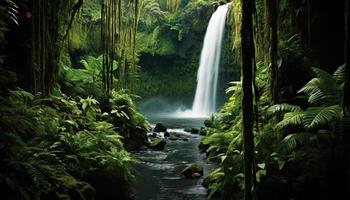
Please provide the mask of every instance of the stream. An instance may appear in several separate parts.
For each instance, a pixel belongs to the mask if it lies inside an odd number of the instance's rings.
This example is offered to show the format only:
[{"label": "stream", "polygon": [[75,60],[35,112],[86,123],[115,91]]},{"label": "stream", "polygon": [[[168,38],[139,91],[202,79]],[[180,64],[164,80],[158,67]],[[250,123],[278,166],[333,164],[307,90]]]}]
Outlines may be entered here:
[{"label": "stream", "polygon": [[[192,118],[188,119],[180,118],[160,118],[158,119],[150,119],[151,123],[161,122],[168,127],[168,132],[173,133],[178,133],[183,138],[188,138],[190,141],[184,141],[181,139],[174,141],[167,139],[167,143],[163,151],[157,151],[149,150],[139,151],[135,153],[136,157],[141,160],[141,163],[136,166],[138,172],[136,190],[136,200],[202,200],[206,199],[206,189],[200,185],[203,179],[210,171],[214,169],[214,164],[206,162],[205,154],[200,154],[198,147],[202,136],[191,134],[184,131],[184,128],[200,128],[203,124],[204,119],[196,119]],[[197,179],[186,179],[181,175],[181,171],[188,165],[193,163],[197,163],[202,165],[204,169],[204,177]]]}]

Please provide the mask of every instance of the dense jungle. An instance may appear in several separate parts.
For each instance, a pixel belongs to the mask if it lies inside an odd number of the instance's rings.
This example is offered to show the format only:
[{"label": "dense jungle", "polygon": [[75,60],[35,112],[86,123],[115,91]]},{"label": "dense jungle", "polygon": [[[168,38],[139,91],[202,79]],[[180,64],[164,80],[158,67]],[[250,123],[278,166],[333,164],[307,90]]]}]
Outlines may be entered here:
[{"label": "dense jungle", "polygon": [[350,0],[321,1],[313,0],[0,0],[0,200],[165,200],[350,200]]}]

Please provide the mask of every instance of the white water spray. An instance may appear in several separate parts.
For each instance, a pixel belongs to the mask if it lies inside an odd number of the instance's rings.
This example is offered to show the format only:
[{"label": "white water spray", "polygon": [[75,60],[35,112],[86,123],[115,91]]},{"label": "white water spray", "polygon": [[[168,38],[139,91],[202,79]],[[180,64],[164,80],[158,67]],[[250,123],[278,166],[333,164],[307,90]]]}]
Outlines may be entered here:
[{"label": "white water spray", "polygon": [[211,17],[206,32],[200,59],[200,65],[197,74],[197,86],[194,101],[192,106],[192,110],[183,111],[179,111],[173,114],[179,117],[199,117],[203,118],[207,117],[216,111],[217,88],[219,69],[222,40],[224,33],[227,14],[228,13],[229,3],[228,4],[222,5],[218,7]]}]

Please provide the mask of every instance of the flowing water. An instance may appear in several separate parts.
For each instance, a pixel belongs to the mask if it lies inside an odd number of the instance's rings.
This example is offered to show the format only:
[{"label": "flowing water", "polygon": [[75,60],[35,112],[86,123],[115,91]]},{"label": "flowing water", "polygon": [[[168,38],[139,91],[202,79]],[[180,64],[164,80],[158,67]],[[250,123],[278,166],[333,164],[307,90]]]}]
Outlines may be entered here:
[{"label": "flowing water", "polygon": [[168,132],[173,133],[175,132],[181,135],[182,138],[189,138],[189,141],[185,141],[179,140],[175,141],[167,140],[164,151],[158,151],[146,150],[135,153],[136,157],[142,161],[137,167],[138,175],[137,179],[138,179],[136,190],[136,200],[202,200],[206,199],[206,190],[201,185],[203,178],[197,179],[186,179],[181,175],[181,171],[185,168],[187,164],[198,163],[204,167],[204,177],[215,167],[212,163],[206,163],[205,155],[199,153],[198,146],[201,136],[184,132],[183,129],[193,127],[199,128],[203,124],[203,119],[182,119],[165,118],[161,119],[153,119],[152,122],[162,122],[169,127]]},{"label": "flowing water", "polygon": [[174,141],[168,140],[164,150],[159,151],[145,150],[134,153],[142,162],[137,166],[138,176],[138,183],[136,189],[136,200],[202,200],[206,199],[206,190],[201,185],[203,178],[197,179],[186,179],[182,177],[181,172],[188,164],[195,163],[201,164],[204,168],[204,177],[216,166],[205,162],[205,155],[199,154],[198,145],[200,142],[201,136],[184,132],[184,128],[200,128],[205,118],[216,111],[217,88],[222,40],[224,33],[229,4],[219,6],[212,16],[209,22],[204,40],[197,77],[197,87],[195,97],[193,103],[192,110],[179,110],[174,113],[166,113],[159,115],[159,119],[151,119],[152,123],[162,122],[169,128],[168,132],[179,134],[183,138],[188,138],[189,141],[178,140]]},{"label": "flowing water", "polygon": [[197,74],[197,86],[194,100],[192,108],[192,115],[199,117],[207,117],[216,111],[217,88],[219,69],[222,41],[224,34],[224,32],[229,5],[230,4],[226,4],[218,7],[211,17],[207,29],[205,36],[202,50],[200,60],[200,65]]}]

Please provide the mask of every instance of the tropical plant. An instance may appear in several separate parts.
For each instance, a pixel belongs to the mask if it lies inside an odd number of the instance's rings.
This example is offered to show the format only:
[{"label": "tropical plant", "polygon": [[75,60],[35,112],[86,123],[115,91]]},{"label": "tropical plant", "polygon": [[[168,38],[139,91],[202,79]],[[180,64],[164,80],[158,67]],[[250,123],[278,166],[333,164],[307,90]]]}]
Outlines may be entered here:
[{"label": "tropical plant", "polygon": [[139,10],[140,21],[147,25],[152,23],[154,19],[158,21],[158,22],[162,22],[165,18],[166,16],[166,12],[162,11],[158,2],[154,0],[142,0],[140,5]]},{"label": "tropical plant", "polygon": [[100,191],[99,185],[93,177],[99,172],[103,172],[101,177],[113,177],[112,185],[123,185],[116,196],[126,193],[133,180],[133,173],[130,166],[135,161],[123,147],[122,138],[116,131],[113,125],[104,121],[100,121],[95,117],[89,117],[88,111],[93,110],[97,116],[99,108],[97,101],[90,97],[77,102],[66,96],[52,96],[44,99],[21,90],[9,91],[7,95],[0,98],[0,111],[3,113],[0,118],[0,130],[2,134],[0,141],[0,163],[2,167],[0,174],[0,184],[2,188],[4,199],[95,199],[95,190]]}]

